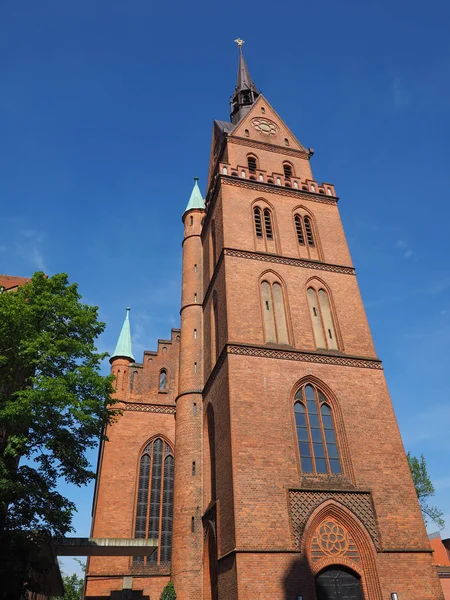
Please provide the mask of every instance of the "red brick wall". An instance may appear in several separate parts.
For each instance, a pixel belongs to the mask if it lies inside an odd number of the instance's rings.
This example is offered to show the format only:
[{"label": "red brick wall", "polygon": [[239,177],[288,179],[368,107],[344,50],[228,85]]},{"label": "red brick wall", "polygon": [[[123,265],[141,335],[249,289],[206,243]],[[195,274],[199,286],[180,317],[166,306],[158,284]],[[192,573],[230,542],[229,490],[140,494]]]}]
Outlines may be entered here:
[{"label": "red brick wall", "polygon": [[[108,439],[103,445],[95,499],[92,532],[93,537],[126,538],[134,537],[137,480],[141,452],[150,438],[160,435],[175,446],[175,398],[178,388],[178,360],[180,332],[172,329],[171,340],[159,340],[157,352],[145,352],[143,363],[135,365],[125,359],[113,360],[112,371],[116,375],[117,397],[121,402],[117,405],[123,411],[114,424],[108,427],[106,434]],[[123,577],[130,575],[132,559],[128,557],[91,557],[88,562],[86,596],[104,595],[109,596],[110,591],[122,589]],[[145,594],[154,594],[169,578],[160,576],[155,579],[146,577],[141,580],[133,579],[133,589],[144,589]],[[159,390],[159,374],[162,367],[168,371],[166,390]]]}]

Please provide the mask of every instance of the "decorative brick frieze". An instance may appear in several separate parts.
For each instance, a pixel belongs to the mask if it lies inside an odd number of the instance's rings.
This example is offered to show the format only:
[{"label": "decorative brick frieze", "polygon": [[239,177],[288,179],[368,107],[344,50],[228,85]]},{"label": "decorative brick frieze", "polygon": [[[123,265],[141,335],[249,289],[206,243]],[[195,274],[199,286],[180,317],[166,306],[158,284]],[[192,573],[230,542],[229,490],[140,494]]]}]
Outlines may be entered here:
[{"label": "decorative brick frieze", "polygon": [[217,178],[225,185],[231,185],[260,192],[262,190],[268,193],[273,193],[279,195],[298,198],[304,198],[311,201],[330,205],[334,205],[338,202],[338,197],[329,196],[304,190],[284,187],[277,185],[254,181],[231,176],[221,175]]},{"label": "decorative brick frieze", "polygon": [[382,369],[382,365],[380,359],[369,359],[357,357],[338,356],[329,354],[307,353],[307,352],[278,349],[273,349],[253,346],[239,345],[234,344],[227,347],[228,354],[234,354],[259,357],[308,362],[354,367],[374,369]]},{"label": "decorative brick frieze", "polygon": [[147,412],[159,413],[166,414],[176,414],[176,407],[174,406],[160,405],[129,402],[122,401],[124,411]]},{"label": "decorative brick frieze", "polygon": [[267,262],[286,265],[306,268],[344,274],[355,275],[355,271],[353,267],[330,264],[322,262],[279,256],[258,252],[254,252],[225,248],[224,252],[226,256],[230,256]]},{"label": "decorative brick frieze", "polygon": [[259,140],[252,140],[244,138],[238,137],[227,137],[228,143],[237,144],[241,146],[252,147],[252,148],[266,150],[287,156],[294,156],[304,158],[309,160],[311,154],[305,149],[301,150],[293,148],[289,148],[285,146],[279,146],[258,141]]}]

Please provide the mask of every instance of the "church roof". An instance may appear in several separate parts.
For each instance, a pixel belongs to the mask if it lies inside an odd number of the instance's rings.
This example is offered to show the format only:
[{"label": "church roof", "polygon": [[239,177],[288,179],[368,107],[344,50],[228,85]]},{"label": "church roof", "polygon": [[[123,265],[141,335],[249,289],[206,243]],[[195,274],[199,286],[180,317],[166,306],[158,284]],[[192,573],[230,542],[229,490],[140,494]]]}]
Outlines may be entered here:
[{"label": "church roof", "polygon": [[198,179],[196,176],[194,179],[194,185],[189,201],[185,210],[185,213],[193,209],[200,209],[205,210],[205,202],[202,195],[198,185]]},{"label": "church roof", "polygon": [[134,362],[135,360],[132,351],[131,334],[130,327],[129,314],[130,308],[127,307],[126,311],[126,315],[119,337],[115,350],[113,354],[110,359],[110,363],[114,358],[129,358]]},{"label": "church roof", "polygon": [[218,126],[221,131],[222,132],[226,134],[231,133],[235,127],[233,123],[225,121],[215,120],[214,123]]}]

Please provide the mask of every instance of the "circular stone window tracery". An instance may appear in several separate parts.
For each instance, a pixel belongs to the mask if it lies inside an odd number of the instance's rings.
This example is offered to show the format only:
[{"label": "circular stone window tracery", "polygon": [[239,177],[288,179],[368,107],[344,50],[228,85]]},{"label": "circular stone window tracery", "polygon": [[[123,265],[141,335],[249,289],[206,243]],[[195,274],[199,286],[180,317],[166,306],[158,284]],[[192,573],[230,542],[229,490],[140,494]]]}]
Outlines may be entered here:
[{"label": "circular stone window tracery", "polygon": [[272,121],[268,119],[264,118],[253,118],[251,122],[253,127],[258,131],[263,134],[268,135],[274,135],[278,130],[278,126]]},{"label": "circular stone window tracery", "polygon": [[321,525],[318,531],[317,540],[319,546],[324,553],[333,556],[343,555],[348,550],[349,542],[348,533],[334,521],[327,521]]}]

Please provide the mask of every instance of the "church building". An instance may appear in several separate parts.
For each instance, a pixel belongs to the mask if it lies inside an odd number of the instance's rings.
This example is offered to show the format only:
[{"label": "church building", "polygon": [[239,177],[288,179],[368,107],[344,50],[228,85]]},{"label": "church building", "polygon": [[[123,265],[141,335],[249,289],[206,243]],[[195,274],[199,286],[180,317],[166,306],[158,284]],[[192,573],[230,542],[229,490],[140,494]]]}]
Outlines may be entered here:
[{"label": "church building", "polygon": [[145,556],[98,556],[89,558],[86,575],[86,599],[158,600],[165,585],[172,580],[179,600],[442,600],[442,593],[382,367],[375,350],[338,209],[338,195],[333,184],[316,182],[311,171],[312,150],[303,145],[253,83],[242,53],[242,40],[236,40],[239,47],[238,79],[231,103],[230,122],[214,121],[205,200],[196,181],[183,216],[181,326],[141,357],[133,357],[128,311],[111,363],[121,416],[106,432],[108,440],[101,445],[93,512],[92,537],[154,539],[156,549]]}]

